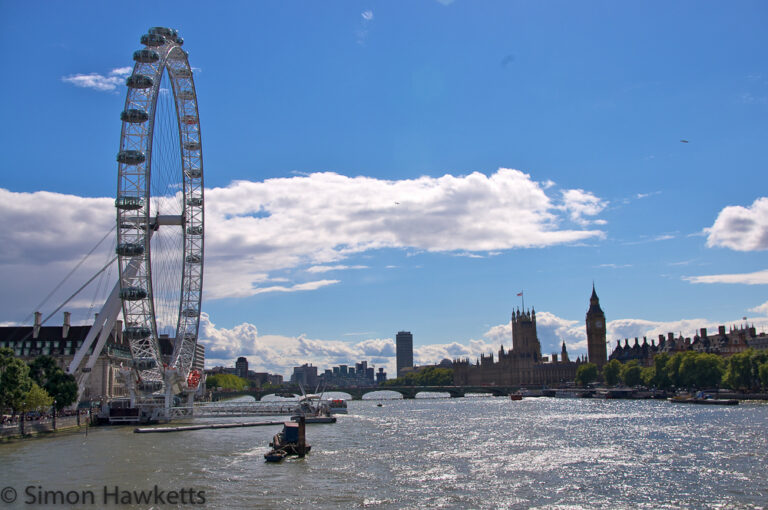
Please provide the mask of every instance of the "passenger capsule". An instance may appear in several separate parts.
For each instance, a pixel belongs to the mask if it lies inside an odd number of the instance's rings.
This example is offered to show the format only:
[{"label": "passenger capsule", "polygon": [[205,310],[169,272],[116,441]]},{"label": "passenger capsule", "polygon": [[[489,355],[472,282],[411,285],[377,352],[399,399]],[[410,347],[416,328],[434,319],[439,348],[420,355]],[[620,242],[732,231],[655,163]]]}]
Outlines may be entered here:
[{"label": "passenger capsule", "polygon": [[120,243],[116,249],[116,253],[121,256],[128,257],[140,256],[144,254],[145,249],[143,243]]},{"label": "passenger capsule", "polygon": [[133,123],[141,123],[145,122],[149,119],[149,115],[146,111],[139,109],[128,109],[123,111],[120,115],[120,119],[124,122]]},{"label": "passenger capsule", "polygon": [[164,27],[153,27],[148,30],[149,34],[161,35],[170,38],[174,38],[179,35],[176,29]]},{"label": "passenger capsule", "polygon": [[182,46],[184,43],[184,41],[182,37],[178,36],[177,35],[174,39],[175,42],[180,46]]},{"label": "passenger capsule", "polygon": [[201,146],[200,142],[187,142],[183,144],[184,149],[190,151],[196,151],[200,150]]},{"label": "passenger capsule", "polygon": [[153,358],[138,358],[133,360],[132,364],[134,368],[140,371],[153,369],[157,367],[157,361]]},{"label": "passenger capsule", "polygon": [[115,201],[115,205],[118,209],[127,210],[137,210],[143,208],[143,199],[139,197],[131,196],[119,196]]},{"label": "passenger capsule", "polygon": [[181,117],[181,122],[185,124],[191,125],[196,124],[198,123],[198,119],[196,116],[190,115],[185,115]]},{"label": "passenger capsule", "polygon": [[133,150],[127,150],[125,151],[120,151],[117,156],[117,161],[124,164],[129,165],[136,165],[140,164],[144,162],[146,158],[144,153],[139,151]]},{"label": "passenger capsule", "polygon": [[152,392],[156,392],[161,390],[163,386],[161,381],[142,381],[136,384],[139,391],[151,393]]},{"label": "passenger capsule", "polygon": [[153,63],[159,61],[160,57],[158,52],[150,49],[145,48],[136,51],[133,53],[133,57],[134,61],[141,63]]},{"label": "passenger capsule", "polygon": [[185,171],[185,172],[188,177],[193,179],[197,179],[201,177],[202,177],[202,170],[198,168],[191,168]]},{"label": "passenger capsule", "polygon": [[199,315],[199,311],[197,309],[193,308],[187,308],[182,311],[182,314],[186,317],[196,317]]},{"label": "passenger capsule", "polygon": [[153,79],[149,76],[139,74],[135,74],[130,76],[126,80],[126,84],[129,88],[140,89],[145,89],[149,88],[153,86]]},{"label": "passenger capsule", "polygon": [[149,328],[145,327],[135,326],[130,327],[126,327],[123,332],[124,339],[133,340],[139,340],[144,339],[150,336],[151,332]]},{"label": "passenger capsule", "polygon": [[190,90],[183,90],[178,92],[177,97],[178,99],[187,100],[191,100],[195,99],[195,94]]},{"label": "passenger capsule", "polygon": [[186,68],[180,68],[173,71],[173,75],[177,78],[191,78],[193,74],[191,70]]},{"label": "passenger capsule", "polygon": [[138,287],[125,287],[120,289],[120,295],[121,299],[129,301],[133,301],[145,299],[149,295],[145,289]]},{"label": "passenger capsule", "polygon": [[196,226],[191,226],[186,229],[187,234],[191,235],[195,235],[195,236],[204,234],[203,233],[203,226],[199,225],[194,225]]},{"label": "passenger capsule", "polygon": [[197,264],[201,263],[201,256],[197,254],[189,254],[191,255],[187,255],[185,259],[187,263],[193,264]]},{"label": "passenger capsule", "polygon": [[192,197],[187,200],[187,205],[194,207],[199,207],[203,205],[203,199],[200,197]]},{"label": "passenger capsule", "polygon": [[152,47],[156,47],[164,45],[166,42],[166,37],[158,34],[154,34],[150,33],[151,34],[146,34],[142,35],[140,40],[141,44]]}]

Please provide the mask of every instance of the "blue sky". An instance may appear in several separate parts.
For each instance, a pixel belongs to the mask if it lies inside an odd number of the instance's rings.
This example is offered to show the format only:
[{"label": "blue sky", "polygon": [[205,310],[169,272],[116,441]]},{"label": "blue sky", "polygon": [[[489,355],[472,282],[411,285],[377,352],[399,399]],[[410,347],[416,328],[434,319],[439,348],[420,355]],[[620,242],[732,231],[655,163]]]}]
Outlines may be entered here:
[{"label": "blue sky", "polygon": [[[207,215],[204,319],[201,334],[211,365],[247,355],[253,367],[288,374],[293,363],[312,362],[322,367],[368,359],[393,371],[393,337],[401,328],[414,332],[417,362],[436,362],[444,357],[475,356],[511,343],[506,322],[523,289],[526,306],[536,306],[544,354],[557,351],[564,339],[573,355],[585,353],[584,319],[593,280],[609,322],[608,340],[672,331],[690,335],[699,327],[738,324],[744,316],[764,330],[768,324],[767,269],[768,209],[765,141],[768,134],[768,9],[763,2],[645,2],[456,2],[142,2],[0,3],[0,36],[8,72],[0,85],[3,116],[0,141],[4,156],[0,176],[0,275],[6,283],[0,322],[20,323],[113,224],[124,71],[148,26],[179,28],[195,72],[203,141]],[[84,321],[98,292],[72,309]],[[51,311],[75,285],[75,277],[46,305]],[[100,263],[84,264],[80,282]]]}]

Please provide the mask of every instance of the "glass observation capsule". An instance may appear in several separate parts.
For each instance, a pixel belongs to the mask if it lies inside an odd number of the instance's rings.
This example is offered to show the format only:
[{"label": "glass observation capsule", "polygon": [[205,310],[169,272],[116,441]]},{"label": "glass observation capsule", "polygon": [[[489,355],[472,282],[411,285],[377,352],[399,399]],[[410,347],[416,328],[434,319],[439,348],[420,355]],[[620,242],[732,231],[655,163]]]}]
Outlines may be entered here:
[{"label": "glass observation capsule", "polygon": [[115,206],[120,209],[125,210],[137,210],[143,208],[143,199],[139,197],[131,196],[119,196],[115,201]]},{"label": "glass observation capsule", "polygon": [[132,123],[141,123],[145,122],[149,119],[149,115],[146,111],[139,109],[127,109],[122,111],[120,115],[120,119],[125,122]]},{"label": "glass observation capsule", "polygon": [[159,61],[160,57],[159,53],[151,49],[145,48],[143,49],[137,50],[133,53],[133,57],[134,61],[141,63],[154,63]]},{"label": "glass observation capsule", "polygon": [[149,328],[140,326],[133,326],[124,328],[123,335],[125,339],[132,340],[139,340],[144,339],[150,336],[151,332]]},{"label": "glass observation capsule", "polygon": [[154,82],[152,78],[148,76],[140,74],[133,74],[126,79],[126,84],[129,88],[140,89],[144,89],[151,88]]},{"label": "glass observation capsule", "polygon": [[121,299],[129,301],[134,301],[144,299],[149,295],[146,290],[142,288],[138,287],[125,287],[120,290],[120,295]]},{"label": "glass observation capsule", "polygon": [[137,165],[143,163],[146,159],[145,154],[142,152],[134,150],[127,150],[123,151],[120,151],[117,156],[117,161],[124,164],[129,165]]}]

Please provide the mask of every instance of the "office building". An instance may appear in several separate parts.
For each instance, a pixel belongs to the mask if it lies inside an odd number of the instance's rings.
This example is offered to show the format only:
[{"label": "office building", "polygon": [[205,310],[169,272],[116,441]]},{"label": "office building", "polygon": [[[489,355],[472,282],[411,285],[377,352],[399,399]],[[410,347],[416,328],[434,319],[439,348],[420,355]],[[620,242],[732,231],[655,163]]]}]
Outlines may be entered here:
[{"label": "office building", "polygon": [[401,331],[396,334],[396,359],[397,377],[401,377],[403,374],[403,369],[413,367],[413,335],[409,332]]}]

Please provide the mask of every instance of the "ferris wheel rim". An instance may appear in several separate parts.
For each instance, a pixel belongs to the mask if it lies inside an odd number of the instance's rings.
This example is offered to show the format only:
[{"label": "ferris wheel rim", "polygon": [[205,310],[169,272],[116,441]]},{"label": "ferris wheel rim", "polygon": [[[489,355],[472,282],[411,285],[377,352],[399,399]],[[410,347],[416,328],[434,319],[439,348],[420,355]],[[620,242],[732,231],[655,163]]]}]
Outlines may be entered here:
[{"label": "ferris wheel rim", "polygon": [[[116,199],[120,288],[126,336],[129,342],[137,379],[144,386],[137,389],[146,394],[158,393],[170,383],[168,373],[174,372],[177,386],[180,379],[182,388],[192,367],[199,329],[202,289],[204,241],[204,206],[202,148],[197,97],[192,70],[186,52],[180,48],[183,42],[174,29],[154,27],[140,39],[145,47],[134,53],[135,64],[131,75],[126,79],[127,91],[124,109],[120,116],[122,124],[118,162],[118,186]],[[167,217],[152,212],[152,157],[160,84],[166,75],[171,82],[181,164],[181,214]],[[153,278],[152,234],[165,225],[182,227],[181,276],[174,350],[166,368],[160,351],[155,298],[156,278]]]}]

